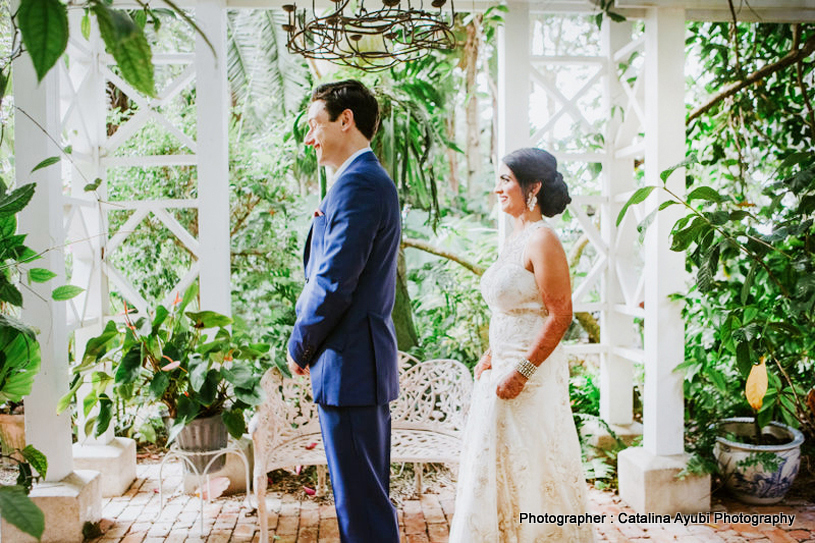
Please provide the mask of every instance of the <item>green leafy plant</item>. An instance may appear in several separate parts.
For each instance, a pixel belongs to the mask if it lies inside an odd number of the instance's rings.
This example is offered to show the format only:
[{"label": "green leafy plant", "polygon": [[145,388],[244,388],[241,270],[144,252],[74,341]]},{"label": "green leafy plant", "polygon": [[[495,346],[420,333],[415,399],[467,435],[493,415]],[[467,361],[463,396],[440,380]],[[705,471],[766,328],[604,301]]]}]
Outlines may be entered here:
[{"label": "green leafy plant", "polygon": [[[778,180],[766,183],[762,192],[768,203],[760,207],[750,202],[739,200],[710,186],[693,184],[684,199],[664,185],[644,187],[636,191],[624,206],[618,218],[618,225],[630,205],[643,201],[653,190],[663,190],[669,197],[654,213],[673,205],[682,205],[688,212],[673,225],[671,250],[686,252],[688,271],[696,271],[696,285],[687,293],[674,296],[685,302],[683,313],[688,329],[686,360],[676,369],[685,373],[689,415],[693,425],[691,434],[698,437],[710,423],[727,416],[750,415],[755,406],[757,427],[762,429],[771,420],[780,420],[813,436],[815,428],[815,413],[807,403],[807,395],[812,386],[815,313],[815,247],[813,243],[815,206],[815,153],[791,153],[781,164],[777,173]],[[764,357],[770,365],[765,396],[760,388],[745,395],[748,375]],[[681,166],[691,168],[697,163],[694,155],[660,175],[664,184],[675,169]],[[712,440],[698,440],[707,447],[712,447]],[[640,226],[646,228],[652,214]],[[764,402],[755,401],[759,394]]]},{"label": "green leafy plant", "polygon": [[[26,276],[29,281],[43,283],[55,278],[56,274],[44,268],[25,268],[29,264],[42,257],[24,244],[26,235],[17,232],[17,214],[29,204],[35,192],[35,184],[27,184],[8,193],[4,182],[0,181],[0,404],[20,403],[30,392],[41,363],[40,349],[35,330],[20,320],[16,314],[23,302],[20,279]],[[44,514],[28,496],[33,484],[37,479],[32,468],[43,478],[47,473],[47,461],[44,455],[29,444],[22,449],[16,449],[9,454],[0,455],[16,463],[18,468],[18,477],[15,485],[0,485],[0,516],[23,532],[39,539],[44,531]],[[83,290],[70,286],[53,289],[52,298],[56,300],[68,299]]]},{"label": "green leafy plant", "polygon": [[[230,318],[212,311],[185,311],[197,294],[197,287],[193,284],[182,297],[178,296],[170,309],[159,305],[149,318],[140,316],[134,323],[126,310],[123,323],[109,322],[101,335],[88,341],[82,360],[73,370],[75,376],[71,391],[60,401],[60,410],[65,409],[83,383],[90,383],[93,389],[81,402],[86,417],[86,432],[101,435],[111,424],[114,400],[141,404],[159,402],[165,406],[173,422],[168,441],[172,441],[179,431],[194,419],[220,415],[231,435],[238,438],[247,430],[243,411],[263,401],[260,380],[265,370],[261,360],[269,350],[269,344],[251,343],[244,334],[234,334],[226,328],[234,322]],[[217,330],[212,337],[203,332],[210,329]],[[98,414],[91,415],[93,408],[98,406]]]}]

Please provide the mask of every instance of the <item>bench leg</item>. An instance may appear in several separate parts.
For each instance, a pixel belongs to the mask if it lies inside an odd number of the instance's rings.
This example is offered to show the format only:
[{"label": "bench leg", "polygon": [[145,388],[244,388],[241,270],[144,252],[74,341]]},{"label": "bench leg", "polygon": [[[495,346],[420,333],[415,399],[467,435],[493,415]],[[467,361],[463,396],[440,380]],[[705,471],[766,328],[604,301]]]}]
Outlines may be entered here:
[{"label": "bench leg", "polygon": [[414,463],[415,480],[416,492],[418,496],[421,496],[422,490],[422,478],[423,464],[419,463]]},{"label": "bench leg", "polygon": [[266,491],[268,482],[266,473],[255,473],[254,482],[257,505],[257,509],[260,531],[260,541],[265,543],[268,542],[268,524],[266,500]]},{"label": "bench leg", "polygon": [[316,466],[318,478],[317,489],[317,496],[323,496],[325,493],[327,487],[326,482],[326,465],[318,465]]}]

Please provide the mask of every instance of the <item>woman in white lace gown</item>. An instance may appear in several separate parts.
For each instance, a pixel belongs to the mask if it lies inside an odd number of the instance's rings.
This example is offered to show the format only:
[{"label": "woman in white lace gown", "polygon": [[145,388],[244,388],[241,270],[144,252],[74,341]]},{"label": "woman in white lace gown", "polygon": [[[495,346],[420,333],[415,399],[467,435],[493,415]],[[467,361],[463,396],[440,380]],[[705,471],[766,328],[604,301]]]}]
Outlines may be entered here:
[{"label": "woman in white lace gown", "polygon": [[503,159],[495,191],[503,211],[514,217],[514,229],[497,260],[483,275],[480,289],[491,310],[490,348],[475,368],[476,377],[460,461],[455,510],[449,543],[560,543],[594,541],[592,524],[520,522],[520,514],[547,515],[577,515],[587,512],[586,489],[579,444],[568,397],[568,364],[560,342],[572,319],[569,271],[565,253],[554,231],[541,217],[559,215],[571,200],[553,155],[538,149],[519,149]]}]

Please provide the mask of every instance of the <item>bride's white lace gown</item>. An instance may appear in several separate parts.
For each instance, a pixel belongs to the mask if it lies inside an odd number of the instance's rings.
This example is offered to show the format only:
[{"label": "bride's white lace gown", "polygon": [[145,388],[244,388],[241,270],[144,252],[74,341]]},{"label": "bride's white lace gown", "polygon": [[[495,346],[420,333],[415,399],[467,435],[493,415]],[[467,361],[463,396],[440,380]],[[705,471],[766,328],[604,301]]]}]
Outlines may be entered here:
[{"label": "bride's white lace gown", "polygon": [[570,407],[568,392],[568,362],[561,346],[542,363],[516,399],[504,400],[496,397],[496,387],[524,356],[548,316],[533,275],[523,267],[523,252],[532,230],[550,227],[546,222],[541,221],[527,226],[518,236],[509,240],[497,261],[484,273],[481,283],[482,293],[492,313],[489,336],[492,353],[492,370],[485,371],[475,383],[466,427],[458,477],[455,511],[449,539],[449,543],[494,543],[585,542],[594,540],[592,525],[519,523],[519,513],[561,515],[587,513],[586,489],[579,443]]}]

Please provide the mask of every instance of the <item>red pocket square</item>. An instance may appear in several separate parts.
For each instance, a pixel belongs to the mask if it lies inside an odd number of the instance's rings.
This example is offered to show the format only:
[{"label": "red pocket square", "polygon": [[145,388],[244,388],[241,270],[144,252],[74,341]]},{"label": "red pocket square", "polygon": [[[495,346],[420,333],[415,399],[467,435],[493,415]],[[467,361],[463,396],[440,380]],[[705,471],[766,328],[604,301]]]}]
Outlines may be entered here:
[{"label": "red pocket square", "polygon": [[313,214],[313,217],[323,216],[326,214],[318,208],[318,209],[315,210]]}]

